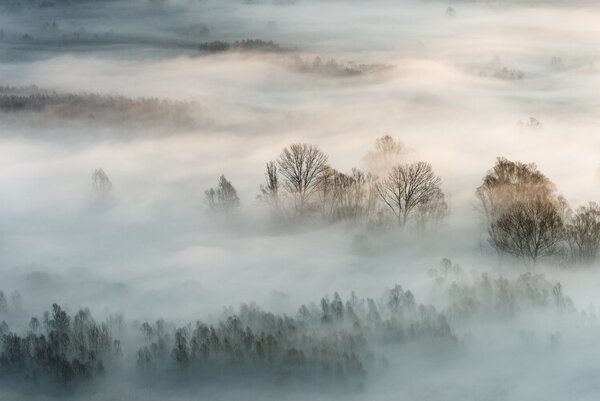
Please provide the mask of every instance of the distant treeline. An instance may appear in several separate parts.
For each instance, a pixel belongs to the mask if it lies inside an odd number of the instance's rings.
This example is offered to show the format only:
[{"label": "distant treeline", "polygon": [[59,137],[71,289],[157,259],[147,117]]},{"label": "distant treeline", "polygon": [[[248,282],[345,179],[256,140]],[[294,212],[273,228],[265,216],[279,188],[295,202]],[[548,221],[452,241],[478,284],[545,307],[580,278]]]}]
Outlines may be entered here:
[{"label": "distant treeline", "polygon": [[192,128],[200,124],[201,106],[194,102],[178,101],[154,98],[132,98],[128,97],[96,94],[84,94],[62,93],[41,89],[35,86],[25,87],[5,87],[0,87],[0,112],[10,114],[27,113],[40,115],[61,121],[66,120],[96,121],[104,123],[126,124],[132,123],[150,126],[158,124],[175,126],[183,128]]},{"label": "distant treeline", "polygon": [[455,325],[461,325],[471,320],[496,318],[501,319],[510,319],[532,310],[552,310],[570,315],[578,313],[572,300],[564,294],[562,284],[555,282],[551,282],[543,274],[524,273],[515,278],[508,278],[501,276],[494,277],[488,273],[482,273],[475,275],[468,275],[460,267],[444,257],[438,268],[429,270],[429,275],[434,281],[434,290],[447,306],[444,312],[450,322]]},{"label": "distant treeline", "polygon": [[91,4],[95,3],[99,4],[106,3],[112,3],[123,2],[123,0],[7,0],[0,3],[4,8],[18,10],[24,8],[49,8],[59,6],[66,6],[84,4]]},{"label": "distant treeline", "polygon": [[344,63],[335,59],[329,59],[324,61],[317,55],[312,61],[308,60],[303,60],[300,56],[295,56],[293,60],[293,68],[299,72],[326,76],[343,77],[348,77],[384,71],[393,67],[391,65],[379,64],[357,64],[353,62]]},{"label": "distant treeline", "polygon": [[45,23],[41,29],[28,31],[24,33],[10,32],[0,29],[0,40],[13,45],[17,44],[21,46],[31,45],[33,51],[39,48],[61,50],[71,47],[92,46],[128,46],[188,50],[197,50],[198,42],[197,37],[205,34],[190,34],[194,27],[188,27],[187,31],[182,28],[181,33],[182,37],[165,36],[124,33],[119,33],[111,31],[97,32],[90,32],[82,29],[69,31],[61,30],[55,22],[51,24]]},{"label": "distant treeline", "polygon": [[254,51],[279,52],[286,50],[272,41],[266,41],[258,39],[245,39],[233,42],[215,41],[203,43],[199,44],[199,50],[204,51],[213,52],[236,51]]}]

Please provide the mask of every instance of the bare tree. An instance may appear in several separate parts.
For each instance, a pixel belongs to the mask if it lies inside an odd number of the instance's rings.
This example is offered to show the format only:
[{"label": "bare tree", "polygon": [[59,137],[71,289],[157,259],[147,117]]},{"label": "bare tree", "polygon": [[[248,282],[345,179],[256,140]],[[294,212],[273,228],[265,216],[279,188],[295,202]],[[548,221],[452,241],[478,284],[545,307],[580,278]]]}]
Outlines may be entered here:
[{"label": "bare tree", "polygon": [[578,209],[567,225],[567,234],[568,242],[572,257],[574,261],[588,263],[595,261],[600,253],[600,205],[594,202],[590,202],[587,206],[583,206]]},{"label": "bare tree", "polygon": [[522,259],[526,262],[534,265],[539,259],[560,254],[565,232],[562,218],[553,204],[542,199],[531,201],[519,201],[515,203],[496,220],[490,227],[490,243],[500,251],[510,254]]},{"label": "bare tree", "polygon": [[210,210],[217,212],[227,212],[237,208],[240,202],[236,191],[231,182],[226,179],[224,175],[220,175],[217,188],[211,188],[205,191],[205,198]]},{"label": "bare tree", "polygon": [[328,169],[327,163],[328,157],[317,147],[313,145],[302,143],[295,143],[284,149],[276,161],[279,173],[284,177],[283,186],[293,199],[295,212],[299,215],[303,214],[310,209],[310,203],[311,199],[318,189],[323,175]]},{"label": "bare tree", "polygon": [[109,196],[113,190],[113,186],[109,178],[102,168],[98,168],[93,172],[92,177],[92,187],[95,193],[99,198],[103,198]]},{"label": "bare tree", "polygon": [[401,142],[396,140],[389,135],[385,135],[376,139],[374,149],[366,154],[364,159],[367,166],[368,171],[374,174],[381,175],[386,175],[393,167],[402,162],[402,158],[407,151],[405,145]]},{"label": "bare tree", "polygon": [[377,184],[376,189],[380,199],[395,215],[400,226],[405,226],[410,217],[420,209],[427,208],[443,200],[443,194],[441,190],[441,178],[435,174],[430,164],[425,162],[418,162],[410,164],[401,164],[394,167],[385,179]]}]

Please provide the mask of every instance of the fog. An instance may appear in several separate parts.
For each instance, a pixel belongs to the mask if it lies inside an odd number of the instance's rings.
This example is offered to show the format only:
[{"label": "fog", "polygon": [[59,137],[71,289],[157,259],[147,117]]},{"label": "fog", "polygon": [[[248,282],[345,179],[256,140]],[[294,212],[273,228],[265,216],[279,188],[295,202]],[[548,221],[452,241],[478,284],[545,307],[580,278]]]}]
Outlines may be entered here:
[{"label": "fog", "polygon": [[[135,400],[348,399],[467,400],[596,399],[598,362],[600,234],[594,237],[592,257],[574,257],[578,208],[600,199],[600,98],[600,9],[594,1],[457,1],[161,0],[10,0],[0,3],[0,319],[0,385],[2,400]],[[561,237],[539,257],[510,249],[495,236],[496,224],[486,220],[476,192],[499,158],[534,164],[548,180],[548,199],[560,219]],[[297,143],[313,144],[328,157],[326,165],[350,178],[354,167],[368,173],[363,189],[373,196],[373,210],[346,219],[326,212],[328,201],[323,177],[313,193],[294,192],[282,173],[282,151]],[[426,161],[441,183],[435,189],[443,208],[434,220],[431,203],[422,205],[433,219],[421,228],[418,216],[406,223],[385,201],[384,188],[390,170],[372,167],[378,139],[387,135],[402,148],[393,162],[404,167]],[[279,166],[282,206],[269,199],[264,166],[272,160]],[[209,188],[225,191],[221,175],[235,188],[230,203],[211,203]],[[592,229],[600,233],[599,213]]]}]

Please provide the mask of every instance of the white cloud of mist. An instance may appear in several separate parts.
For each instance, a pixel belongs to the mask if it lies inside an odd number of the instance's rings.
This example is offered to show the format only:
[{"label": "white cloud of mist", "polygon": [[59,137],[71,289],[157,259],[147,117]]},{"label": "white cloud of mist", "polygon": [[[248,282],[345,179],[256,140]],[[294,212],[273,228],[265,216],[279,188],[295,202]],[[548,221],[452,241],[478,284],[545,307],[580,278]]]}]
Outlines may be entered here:
[{"label": "white cloud of mist", "polygon": [[[5,36],[0,42],[0,85],[21,86],[36,85],[62,93],[88,93],[196,101],[212,124],[183,130],[102,124],[31,124],[31,115],[0,113],[0,289],[21,291],[26,315],[39,315],[55,301],[72,311],[89,306],[96,317],[122,312],[128,321],[163,318],[182,324],[199,318],[216,320],[224,307],[251,301],[272,312],[294,314],[299,306],[338,290],[345,299],[355,290],[360,296],[376,297],[397,283],[414,292],[419,302],[432,303],[442,312],[450,305],[438,295],[427,272],[446,256],[459,263],[464,271],[514,277],[526,270],[488,251],[474,204],[474,191],[497,156],[536,163],[574,207],[599,198],[600,188],[594,179],[599,163],[598,115],[600,11],[594,3],[452,4],[457,17],[445,16],[446,4],[434,2],[298,2],[291,5],[172,1],[159,10],[146,5],[139,19],[133,13],[138,5],[101,5],[86,19],[82,11],[28,10],[0,17]],[[311,398],[461,400],[595,399],[596,381],[589,373],[598,369],[595,340],[599,325],[592,319],[557,317],[546,311],[528,311],[516,319],[477,319],[456,327],[461,347],[448,351],[427,343],[383,349],[391,367],[372,376],[359,394],[311,391],[302,386],[284,394],[277,386],[264,389],[215,384],[204,387],[202,395],[210,399],[243,399],[251,395],[296,400]],[[370,233],[371,252],[358,252],[354,238],[366,229],[348,224],[279,230],[270,225],[266,209],[256,200],[266,163],[292,142],[313,142],[329,155],[329,162],[341,171],[365,167],[363,157],[377,138],[388,132],[411,148],[408,159],[431,161],[449,198],[451,215],[445,227],[430,236],[395,233],[379,237]],[[147,44],[49,45],[23,44],[19,38],[28,31],[39,41],[45,35],[38,22],[55,20],[63,33],[79,30],[148,39]],[[541,265],[537,271],[562,284],[579,311],[598,304],[597,291],[600,281],[594,269],[573,270]],[[292,67],[295,54],[309,61],[316,56],[348,63],[389,65],[393,68],[347,78],[302,73]],[[186,391],[149,391],[137,382],[108,376],[112,389],[94,389],[84,399],[193,399]],[[220,173],[232,181],[242,199],[239,214],[228,220],[207,214],[203,190],[215,185]],[[203,55],[186,44],[248,38],[271,40],[290,50],[282,52],[229,52]],[[95,203],[89,177],[101,166],[114,184],[113,207],[100,210]],[[175,29],[205,23],[210,32],[190,39]],[[2,399],[55,399],[8,389]],[[532,116],[542,123],[538,129],[524,125]],[[503,71],[522,73],[522,79],[506,79]],[[159,39],[168,44],[153,48]]]}]

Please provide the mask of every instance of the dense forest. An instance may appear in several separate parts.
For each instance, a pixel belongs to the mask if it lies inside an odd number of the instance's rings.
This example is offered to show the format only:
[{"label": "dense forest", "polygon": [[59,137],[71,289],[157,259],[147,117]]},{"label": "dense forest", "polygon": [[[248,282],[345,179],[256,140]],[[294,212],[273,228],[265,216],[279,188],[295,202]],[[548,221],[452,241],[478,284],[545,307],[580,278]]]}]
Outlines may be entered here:
[{"label": "dense forest", "polygon": [[[379,299],[359,298],[353,291],[345,301],[338,293],[321,298],[319,302],[301,306],[294,315],[276,314],[265,311],[253,304],[243,304],[237,309],[225,308],[220,318],[212,323],[200,320],[180,325],[161,318],[154,322],[126,321],[122,315],[113,315],[99,324],[87,308],[71,315],[57,303],[41,317],[31,317],[26,330],[14,332],[4,320],[0,325],[0,365],[3,383],[38,382],[61,386],[72,386],[115,374],[125,367],[134,366],[140,376],[151,378],[173,377],[196,384],[213,380],[250,376],[280,384],[288,381],[326,384],[339,381],[356,388],[363,386],[368,374],[381,374],[390,366],[382,349],[418,343],[464,353],[464,327],[483,317],[513,320],[536,311],[553,312],[562,319],[573,318],[584,320],[597,318],[576,309],[572,300],[563,294],[561,284],[548,281],[543,275],[523,274],[515,279],[484,274],[472,279],[466,278],[461,268],[445,258],[438,267],[430,271],[431,285],[446,298],[447,308],[441,311],[430,305],[419,304],[411,291],[396,285],[386,290]],[[0,317],[20,321],[24,302],[16,292],[9,301],[0,290]]]}]

